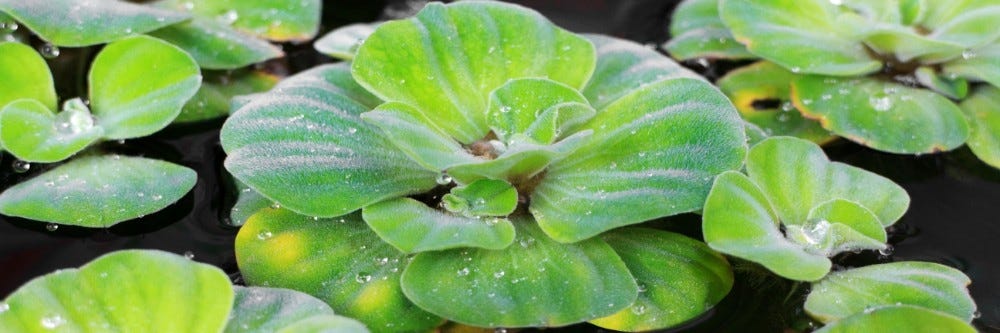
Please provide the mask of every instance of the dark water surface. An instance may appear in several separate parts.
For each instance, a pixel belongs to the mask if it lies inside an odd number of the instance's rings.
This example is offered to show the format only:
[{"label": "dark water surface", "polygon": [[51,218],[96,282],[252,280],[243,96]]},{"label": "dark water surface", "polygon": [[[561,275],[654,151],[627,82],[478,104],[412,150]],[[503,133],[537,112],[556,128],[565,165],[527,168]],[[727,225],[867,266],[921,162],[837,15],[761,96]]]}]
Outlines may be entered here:
[{"label": "dark water surface", "polygon": [[[123,143],[108,143],[101,147],[110,151],[167,160],[195,169],[200,175],[195,189],[177,203],[162,211],[106,229],[91,229],[62,226],[52,232],[42,223],[0,216],[0,299],[30,279],[58,269],[79,266],[103,254],[122,249],[158,249],[193,256],[194,260],[219,266],[238,280],[233,244],[237,229],[226,225],[224,219],[234,200],[229,178],[222,169],[223,154],[217,136],[222,119],[190,125],[175,126],[153,136]],[[982,331],[1000,332],[1000,187],[1000,172],[981,163],[965,148],[946,154],[917,157],[881,153],[843,141],[826,148],[831,158],[887,176],[906,188],[912,199],[911,208],[890,232],[895,253],[887,257],[870,252],[840,256],[837,261],[843,268],[880,262],[914,260],[937,262],[961,269],[973,279],[971,291],[983,315],[974,322]],[[738,277],[733,291],[714,310],[690,324],[670,332],[782,332],[786,327],[805,328],[811,325],[799,309],[807,287],[773,277],[754,265],[734,261]],[[645,43],[659,43],[666,39],[667,18],[676,0],[521,0],[516,2],[538,9],[560,25],[574,31],[605,33]],[[342,0],[325,2],[323,31],[338,25],[401,15],[422,5],[417,1],[388,1]],[[330,59],[315,54],[309,45],[284,45],[289,57],[274,66],[294,73]],[[0,191],[47,168],[36,164],[25,174],[12,171],[13,157],[4,154],[0,159]],[[699,217],[687,215],[649,223],[700,238]],[[602,331],[585,324],[546,332]],[[59,86],[61,97],[80,95],[72,83]],[[694,68],[713,76],[715,68]],[[76,82],[74,77],[60,82]]]}]

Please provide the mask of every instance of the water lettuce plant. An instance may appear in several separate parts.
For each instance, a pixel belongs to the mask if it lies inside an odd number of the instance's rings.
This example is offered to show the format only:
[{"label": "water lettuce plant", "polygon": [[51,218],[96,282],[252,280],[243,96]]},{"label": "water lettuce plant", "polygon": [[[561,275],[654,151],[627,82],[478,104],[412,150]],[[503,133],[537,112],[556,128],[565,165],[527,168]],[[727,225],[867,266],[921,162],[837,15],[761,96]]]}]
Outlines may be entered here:
[{"label": "water lettuce plant", "polygon": [[[445,5],[431,3],[413,18],[382,23],[359,45],[351,63],[321,66],[281,81],[270,92],[242,100],[221,131],[227,169],[248,188],[276,204],[251,216],[237,238],[238,261],[248,283],[293,288],[327,300],[336,311],[355,317],[377,330],[423,330],[439,325],[443,319],[484,327],[559,326],[584,321],[620,330],[646,330],[677,325],[704,312],[723,297],[732,284],[732,272],[724,259],[701,243],[669,232],[623,226],[701,209],[714,176],[741,166],[746,150],[743,123],[720,91],[666,58],[639,45],[602,36],[580,36],[554,26],[541,15],[519,6],[492,2],[468,1]],[[669,265],[675,270],[653,269]]]},{"label": "water lettuce plant", "polygon": [[[981,116],[998,112],[995,108],[963,112],[958,104],[976,85],[996,87],[1000,82],[996,52],[1000,36],[989,24],[1000,18],[1000,4],[987,0],[937,1],[825,1],[686,0],[675,12],[671,28],[674,38],[664,46],[678,59],[763,59],[759,62],[732,72],[719,82],[746,118],[775,135],[793,135],[819,142],[828,141],[829,137],[820,127],[836,135],[879,150],[896,153],[917,154],[951,150],[968,142],[974,153],[991,166],[999,166],[1000,146],[995,144],[999,132],[975,129],[990,126]],[[988,107],[977,101],[976,106]]]},{"label": "water lettuce plant", "polygon": [[368,332],[364,325],[351,319],[335,315],[328,305],[314,297],[292,290],[273,288],[232,286],[226,274],[214,266],[197,263],[179,255],[153,250],[128,250],[110,253],[94,260],[77,269],[60,270],[34,279],[22,286],[0,303],[0,332],[105,332],[109,331],[142,332]]}]

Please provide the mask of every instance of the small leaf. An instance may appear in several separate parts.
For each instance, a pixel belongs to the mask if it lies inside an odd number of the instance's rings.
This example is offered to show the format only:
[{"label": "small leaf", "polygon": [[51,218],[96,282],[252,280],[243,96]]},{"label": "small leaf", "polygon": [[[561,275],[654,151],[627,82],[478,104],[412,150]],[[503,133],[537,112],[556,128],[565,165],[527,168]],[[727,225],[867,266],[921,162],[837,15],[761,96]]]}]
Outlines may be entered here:
[{"label": "small leaf", "polygon": [[117,0],[91,0],[87,1],[67,0],[25,1],[13,0],[0,0],[0,10],[8,13],[30,29],[42,39],[58,46],[73,47],[88,46],[107,43],[126,38],[131,35],[143,34],[190,18],[185,14]]},{"label": "small leaf", "polygon": [[819,123],[813,120],[804,118],[793,105],[789,91],[791,82],[795,80],[796,75],[777,65],[766,61],[763,61],[734,70],[717,81],[718,86],[731,100],[744,119],[758,126],[770,136],[793,136],[809,140],[821,144],[831,141],[836,137],[822,128]]},{"label": "small leaf", "polygon": [[182,107],[197,91],[202,81],[198,66],[190,56],[180,49],[161,40],[146,36],[135,36],[112,43],[103,48],[94,60],[89,77],[92,109],[99,125],[105,129],[104,137],[108,139],[125,139],[145,136],[156,132],[170,124],[180,112]]},{"label": "small leaf", "polygon": [[[446,209],[452,212],[472,216],[506,216],[514,212],[518,202],[518,194],[516,189],[504,180],[482,179],[465,186],[455,187],[447,194],[442,199]],[[452,209],[461,207],[464,209]]]},{"label": "small leaf", "polygon": [[51,73],[45,60],[33,49],[27,45],[15,42],[0,43],[0,77],[4,78],[0,82],[0,109],[9,103],[19,99],[32,99],[37,101],[48,110],[55,110],[57,106],[57,98]]},{"label": "small leaf", "polygon": [[971,134],[967,144],[972,151],[982,161],[996,168],[1000,168],[1000,89],[989,86],[979,87],[968,99],[959,104],[969,121]]},{"label": "small leaf", "polygon": [[975,333],[976,329],[958,318],[939,312],[911,306],[890,306],[859,313],[821,328],[815,333],[845,333],[868,332],[898,332],[921,333],[938,333],[942,332],[957,333]]},{"label": "small leaf", "polygon": [[575,129],[594,116],[595,112],[582,95],[573,88],[550,80],[538,78],[513,79],[490,93],[487,120],[490,127],[500,140],[509,145],[514,134],[522,134],[541,144],[550,144],[562,137],[564,133],[573,133]]},{"label": "small leaf", "polygon": [[257,95],[232,115],[223,126],[220,137],[227,154],[226,167],[235,177],[263,195],[280,203],[282,207],[311,216],[340,216],[377,202],[410,194],[423,192],[436,186],[437,173],[425,169],[408,158],[388,140],[383,137],[377,128],[363,121],[358,115],[371,109],[374,98],[354,82],[346,63],[317,67],[284,80],[268,93]]},{"label": "small leaf", "polygon": [[703,243],[674,233],[642,228],[623,228],[603,234],[601,238],[614,248],[631,272],[639,286],[639,297],[630,307],[610,316],[590,321],[597,325],[608,329],[630,331],[647,331],[674,327],[695,318],[709,310],[727,295],[733,284],[733,272],[726,260]]},{"label": "small leaf", "polygon": [[327,315],[333,315],[333,310],[324,302],[309,295],[292,290],[275,288],[234,286],[235,298],[233,308],[224,332],[234,333],[239,332],[249,333],[254,332],[274,332],[293,325],[300,321],[316,316]]},{"label": "small leaf", "polygon": [[963,144],[969,136],[968,126],[959,108],[945,97],[927,90],[914,88],[870,78],[851,79],[817,76],[803,76],[792,83],[792,94],[797,108],[808,118],[818,119],[824,128],[838,135],[872,148],[888,152],[910,154],[930,153],[951,150]]},{"label": "small leaf", "polygon": [[245,224],[251,216],[260,210],[274,205],[273,201],[261,195],[259,192],[255,191],[238,180],[234,180],[237,184],[237,188],[239,192],[237,196],[237,200],[230,212],[230,224],[233,226],[241,226]]},{"label": "small leaf", "polygon": [[153,250],[123,250],[102,256],[76,269],[65,269],[31,280],[8,297],[2,304],[5,311],[0,312],[0,332],[95,332],[102,331],[131,332],[220,332],[224,327],[233,302],[233,291],[226,273],[214,266],[198,263],[177,255]]},{"label": "small leaf", "polygon": [[953,99],[964,99],[968,93],[969,85],[965,79],[959,78],[950,79],[936,72],[933,68],[927,67],[920,67],[914,72],[915,76],[920,84],[938,93]]},{"label": "small leaf", "polygon": [[375,30],[379,23],[365,24],[367,23],[356,23],[337,28],[320,38],[314,43],[314,47],[318,52],[331,57],[343,60],[352,60],[357,52],[357,50],[367,37],[371,35]]},{"label": "small leaf", "polygon": [[230,102],[236,95],[244,95],[261,92],[271,89],[278,81],[277,77],[262,71],[240,71],[234,74],[203,72],[206,76],[201,86],[197,92],[184,106],[181,112],[173,122],[178,123],[194,122],[216,118],[229,115],[230,111]]},{"label": "small leaf", "polygon": [[203,0],[192,3],[188,0],[164,0],[155,4],[160,7],[189,12],[199,19],[215,21],[245,33],[275,41],[304,41],[312,39],[319,28],[322,0],[309,0],[285,2],[275,2],[267,0]]},{"label": "small leaf", "polygon": [[364,221],[386,242],[405,253],[413,253],[463,247],[478,247],[490,249],[502,249],[510,245],[514,239],[514,227],[507,219],[488,217],[471,217],[448,214],[429,207],[418,201],[408,198],[398,198],[366,206],[363,210]]},{"label": "small leaf", "polygon": [[167,162],[136,157],[115,156],[88,156],[78,158],[19,184],[12,186],[0,195],[0,213],[41,221],[96,228],[105,227],[156,212],[177,201],[192,189],[198,177],[193,170]]},{"label": "small leaf", "polygon": [[94,125],[94,121],[86,107],[78,99],[74,100],[81,105],[82,109],[68,108],[57,115],[37,101],[32,99],[21,99],[8,104],[0,110],[0,128],[4,128],[0,135],[0,144],[13,155],[24,161],[49,163],[63,160],[77,153],[99,139],[103,133],[103,128]]},{"label": "small leaf", "polygon": [[192,56],[203,69],[234,69],[276,58],[282,57],[284,54],[281,49],[267,42],[234,30],[223,24],[210,19],[200,18],[195,18],[190,21],[167,27],[151,33],[151,35],[167,41],[183,49]]},{"label": "small leaf", "polygon": [[276,332],[279,333],[368,333],[369,331],[365,326],[356,320],[345,317],[333,315],[322,315],[308,318],[294,323]]},{"label": "small leaf", "polygon": [[827,323],[838,321],[874,308],[897,305],[915,306],[948,314],[968,322],[972,320],[976,307],[966,287],[970,282],[969,278],[958,270],[938,264],[923,262],[894,262],[857,268],[833,273],[813,286],[805,304],[805,309],[812,317]]},{"label": "small leaf", "polygon": [[786,237],[804,246],[806,251],[828,257],[844,252],[851,251],[886,249],[887,235],[882,224],[874,214],[860,204],[848,200],[834,199],[813,207],[805,223],[784,222],[786,229],[785,233]]},{"label": "small leaf", "polygon": [[236,256],[239,267],[248,284],[293,289],[320,298],[332,307],[336,313],[355,318],[370,327],[389,331],[424,332],[441,324],[442,320],[412,304],[402,293],[399,280],[400,272],[407,263],[406,255],[383,242],[367,227],[358,214],[331,219],[316,219],[295,214],[285,209],[264,209],[257,213],[241,228],[236,240]]},{"label": "small leaf", "polygon": [[721,59],[753,59],[757,57],[747,51],[745,46],[735,40],[729,30],[722,21],[718,9],[720,0],[686,0],[676,6],[670,24],[670,33],[672,37],[664,47],[676,60],[689,60],[698,58]]},{"label": "small leaf", "polygon": [[832,265],[831,261],[824,256],[807,252],[801,246],[786,239],[779,229],[779,220],[763,191],[748,178],[738,172],[730,171],[718,176],[705,204],[703,223],[703,232],[706,243],[712,248],[723,253],[759,263],[771,271],[783,277],[794,280],[809,281],[819,280],[828,273]]},{"label": "small leaf", "polygon": [[962,77],[970,80],[986,82],[996,87],[1000,88],[1000,43],[994,43],[978,49],[965,53],[965,57],[948,62],[942,65],[942,73]]},{"label": "small leaf", "polygon": [[542,229],[552,238],[561,242],[575,242],[617,227],[643,222],[652,219],[701,209],[714,176],[724,171],[738,168],[745,155],[744,125],[727,98],[706,82],[685,78],[676,78],[645,84],[603,109],[583,129],[592,129],[594,133],[588,144],[567,157],[551,165],[532,195],[530,208]]},{"label": "small leaf", "polygon": [[602,35],[585,35],[595,45],[597,56],[597,64],[593,75],[581,92],[586,96],[592,106],[597,110],[603,110],[609,105],[626,96],[638,87],[648,83],[680,77],[699,79],[703,78],[657,52],[646,47],[630,41]]},{"label": "small leaf", "polygon": [[488,327],[560,326],[606,316],[625,308],[636,299],[637,287],[626,266],[607,243],[597,238],[571,244],[563,244],[551,241],[530,219],[523,218],[514,220],[519,237],[518,243],[502,250],[464,249],[420,253],[416,255],[401,277],[403,290],[412,301],[427,310],[453,321],[471,325]]},{"label": "small leaf", "polygon": [[381,129],[386,138],[390,141],[410,158],[428,170],[440,172],[454,165],[473,163],[477,163],[477,159],[466,151],[462,145],[450,137],[420,110],[408,104],[397,102],[389,102],[379,106],[371,111],[361,114],[361,119]]},{"label": "small leaf", "polygon": [[837,6],[827,1],[778,0],[772,1],[740,0],[720,0],[719,9],[722,19],[731,30],[736,39],[746,46],[750,52],[782,66],[796,73],[824,74],[829,75],[858,75],[876,72],[882,67],[882,63],[870,57],[863,45],[850,30],[856,27],[837,21],[837,15],[840,11]]},{"label": "small leaf", "polygon": [[585,39],[555,26],[538,13],[520,6],[498,2],[460,2],[447,5],[432,2],[411,19],[383,23],[365,40],[353,61],[353,74],[360,84],[384,100],[402,102],[416,107],[451,137],[464,144],[469,144],[485,137],[488,131],[485,111],[488,94],[511,79],[525,77],[545,77],[574,88],[581,88],[590,76],[594,65],[594,46]]}]

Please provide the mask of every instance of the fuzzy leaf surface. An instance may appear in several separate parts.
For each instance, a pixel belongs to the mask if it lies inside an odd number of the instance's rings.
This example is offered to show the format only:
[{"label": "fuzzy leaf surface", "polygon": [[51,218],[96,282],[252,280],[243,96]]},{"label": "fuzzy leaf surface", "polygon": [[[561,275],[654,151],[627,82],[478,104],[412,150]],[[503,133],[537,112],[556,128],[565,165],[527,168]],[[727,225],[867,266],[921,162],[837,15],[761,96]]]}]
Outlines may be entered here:
[{"label": "fuzzy leaf surface", "polygon": [[107,43],[122,39],[132,35],[141,34],[180,22],[189,18],[187,14],[116,0],[91,0],[87,1],[69,0],[26,1],[14,0],[0,0],[0,9],[16,19],[42,39],[58,46],[71,47],[80,47]]},{"label": "fuzzy leaf surface", "polygon": [[60,114],[56,114],[38,101],[31,99],[21,99],[8,104],[0,110],[0,143],[0,147],[3,147],[19,159],[31,162],[57,162],[63,160],[80,151],[99,139],[103,133],[103,128],[95,126],[89,110],[81,109],[64,110]]},{"label": "fuzzy leaf surface", "polygon": [[45,60],[32,47],[16,42],[5,42],[0,44],[0,77],[4,78],[0,83],[0,109],[9,103],[19,99],[32,99],[37,101],[49,110],[56,110],[58,99],[56,95],[52,75]]},{"label": "fuzzy leaf surface", "polygon": [[815,332],[820,333],[844,333],[867,332],[889,332],[893,331],[919,333],[937,333],[941,332],[960,333],[973,333],[978,331],[963,320],[944,313],[923,308],[903,305],[878,308],[872,311],[858,313],[852,316],[823,327]]},{"label": "fuzzy leaf surface", "polygon": [[1000,88],[986,86],[978,88],[968,99],[959,104],[969,121],[971,134],[967,143],[970,148],[980,160],[996,168],[1000,168]]}]

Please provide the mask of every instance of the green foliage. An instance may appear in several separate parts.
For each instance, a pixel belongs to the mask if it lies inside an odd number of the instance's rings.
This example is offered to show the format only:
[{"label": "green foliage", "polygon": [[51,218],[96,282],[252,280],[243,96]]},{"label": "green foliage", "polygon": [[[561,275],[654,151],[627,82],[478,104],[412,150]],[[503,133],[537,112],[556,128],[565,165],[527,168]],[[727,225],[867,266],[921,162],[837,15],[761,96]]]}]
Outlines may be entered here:
[{"label": "green foliage", "polygon": [[834,323],[816,331],[818,333],[844,333],[867,332],[886,332],[893,331],[923,333],[952,332],[957,333],[972,333],[978,331],[962,320],[943,313],[918,307],[904,306],[884,307],[856,314],[843,320]]},{"label": "green foliage", "polygon": [[58,46],[73,47],[89,46],[108,43],[134,35],[145,33],[189,19],[189,15],[183,13],[164,10],[118,0],[92,0],[86,1],[64,0],[31,1],[4,0],[0,2],[0,11],[5,12],[30,29],[42,39]]},{"label": "green foliage", "polygon": [[1000,168],[1000,89],[990,86],[977,88],[971,96],[960,105],[970,124],[970,137],[968,144],[972,151],[984,162],[996,168]]},{"label": "green foliage", "polygon": [[356,54],[357,50],[366,38],[374,32],[378,24],[372,24],[358,23],[341,27],[333,30],[317,40],[314,44],[315,49],[321,53],[331,57],[343,60],[352,60]]}]

